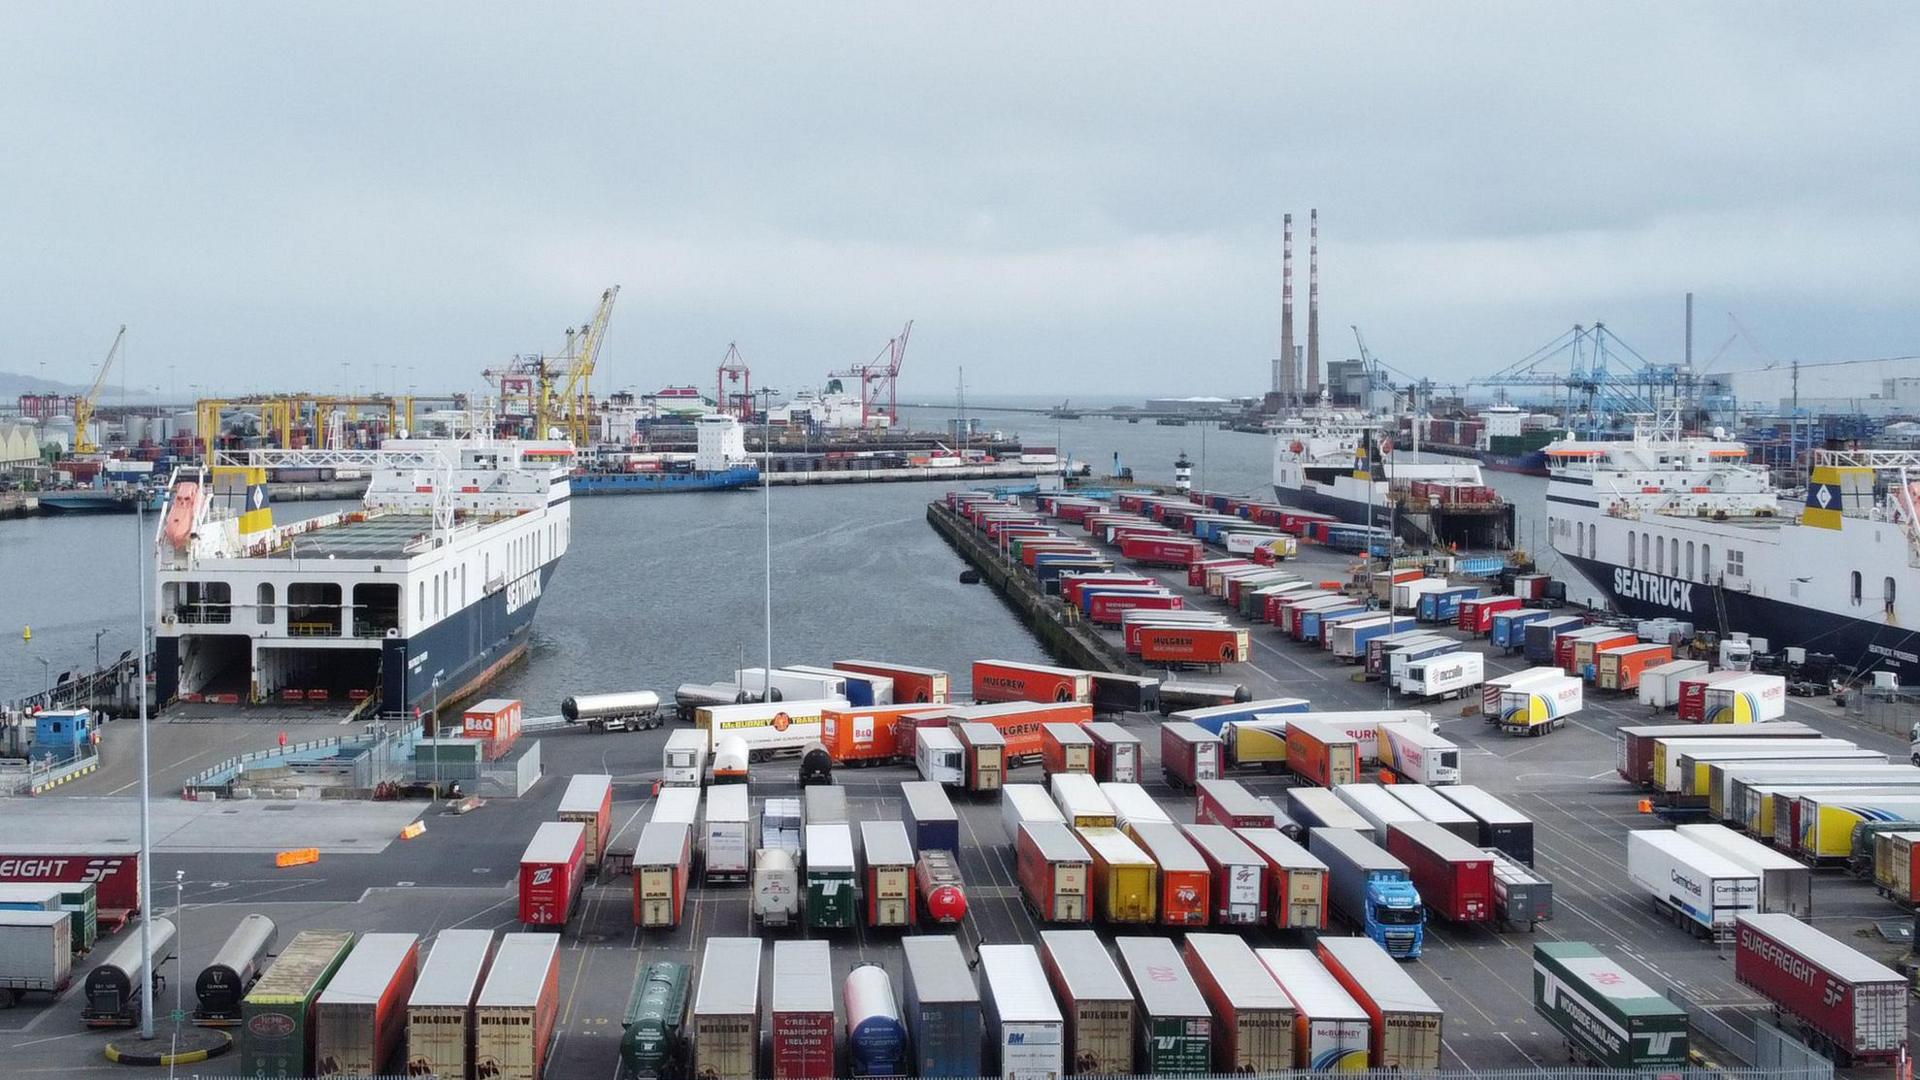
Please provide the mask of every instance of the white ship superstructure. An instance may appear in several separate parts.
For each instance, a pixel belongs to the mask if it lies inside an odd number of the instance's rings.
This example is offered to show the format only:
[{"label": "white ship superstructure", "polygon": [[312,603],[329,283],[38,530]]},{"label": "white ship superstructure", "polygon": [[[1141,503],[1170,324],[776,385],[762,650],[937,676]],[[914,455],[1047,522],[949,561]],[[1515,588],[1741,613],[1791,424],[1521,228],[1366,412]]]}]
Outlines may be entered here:
[{"label": "white ship superstructure", "polygon": [[1913,629],[1920,614],[1920,530],[1915,513],[1916,484],[1920,484],[1920,454],[1909,451],[1817,451],[1803,505],[1783,505],[1765,469],[1749,464],[1745,446],[1723,438],[1683,437],[1670,420],[1640,426],[1629,441],[1562,440],[1547,446],[1551,545],[1623,611],[1642,617],[1675,617],[1723,634],[1740,630],[1767,640],[1770,649],[1794,646],[1832,655],[1856,672],[1878,667],[1920,678],[1920,642]]},{"label": "white ship superstructure", "polygon": [[[382,711],[401,711],[437,698],[443,703],[469,694],[524,650],[541,594],[570,542],[568,479],[574,450],[565,442],[399,439],[375,451],[254,451],[246,464],[177,471],[157,537],[156,688],[162,702],[356,701],[377,695]],[[274,525],[265,495],[268,466],[363,468],[371,480],[362,507],[287,525]]]}]

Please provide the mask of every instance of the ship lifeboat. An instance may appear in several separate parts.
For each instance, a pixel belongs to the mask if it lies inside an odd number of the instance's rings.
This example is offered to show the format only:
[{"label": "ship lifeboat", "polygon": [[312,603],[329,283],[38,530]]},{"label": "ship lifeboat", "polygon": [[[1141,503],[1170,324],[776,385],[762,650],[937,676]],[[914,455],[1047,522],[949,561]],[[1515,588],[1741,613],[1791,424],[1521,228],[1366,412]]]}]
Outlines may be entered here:
[{"label": "ship lifeboat", "polygon": [[163,534],[170,545],[177,551],[184,551],[191,536],[192,525],[199,498],[199,484],[192,482],[181,482],[175,486],[163,528]]},{"label": "ship lifeboat", "polygon": [[1304,446],[1302,442],[1295,440],[1290,443],[1290,448],[1291,452],[1297,455],[1304,451]]}]

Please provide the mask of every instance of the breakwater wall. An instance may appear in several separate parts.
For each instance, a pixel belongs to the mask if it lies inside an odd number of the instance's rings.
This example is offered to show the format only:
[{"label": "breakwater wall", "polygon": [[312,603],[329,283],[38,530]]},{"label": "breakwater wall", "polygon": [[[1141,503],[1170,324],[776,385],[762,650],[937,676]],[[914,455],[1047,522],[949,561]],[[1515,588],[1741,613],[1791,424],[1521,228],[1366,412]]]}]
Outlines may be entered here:
[{"label": "breakwater wall", "polygon": [[1028,625],[1060,664],[1076,668],[1134,675],[1148,674],[1137,662],[1085,624],[1070,620],[1067,607],[1059,598],[1045,594],[1034,579],[999,553],[962,517],[940,502],[928,506],[928,521],[935,530]]}]

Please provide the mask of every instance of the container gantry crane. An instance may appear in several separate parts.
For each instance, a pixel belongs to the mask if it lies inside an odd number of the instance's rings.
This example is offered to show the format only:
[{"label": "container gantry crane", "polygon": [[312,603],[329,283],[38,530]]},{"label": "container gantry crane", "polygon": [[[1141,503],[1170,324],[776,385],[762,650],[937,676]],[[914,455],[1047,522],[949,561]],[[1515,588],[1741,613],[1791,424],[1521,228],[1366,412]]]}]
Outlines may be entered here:
[{"label": "container gantry crane", "polygon": [[[727,351],[717,369],[715,404],[721,414],[733,416],[743,423],[751,423],[754,414],[753,393],[750,369],[734,343],[730,343]],[[730,382],[741,386],[740,390],[729,393],[728,386]]]},{"label": "container gantry crane", "polygon": [[91,438],[90,427],[108,376],[115,360],[121,350],[127,327],[122,324],[88,391],[74,402],[75,433],[73,450],[77,454],[90,454],[99,451],[99,445]]}]

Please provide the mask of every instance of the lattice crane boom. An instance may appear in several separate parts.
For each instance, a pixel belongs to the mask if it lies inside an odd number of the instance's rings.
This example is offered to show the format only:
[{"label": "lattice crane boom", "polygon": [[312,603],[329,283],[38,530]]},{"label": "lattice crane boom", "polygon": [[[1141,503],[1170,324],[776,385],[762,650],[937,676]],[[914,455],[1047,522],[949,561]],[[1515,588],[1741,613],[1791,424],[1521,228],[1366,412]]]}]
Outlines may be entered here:
[{"label": "lattice crane boom", "polygon": [[99,447],[91,438],[89,429],[101,395],[114,362],[122,347],[127,327],[122,323],[89,389],[75,402],[74,411],[75,428],[74,453],[79,454],[90,454],[98,451]]}]

